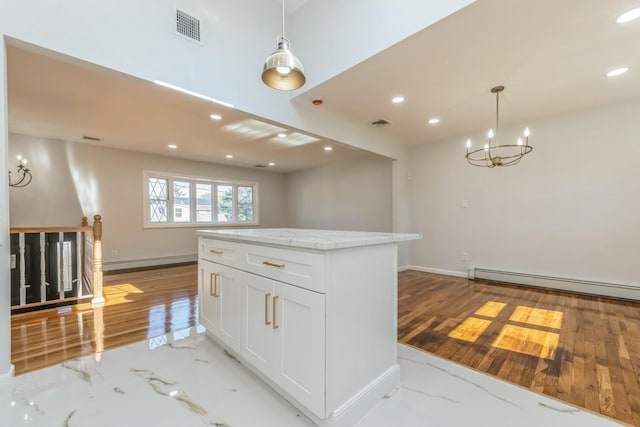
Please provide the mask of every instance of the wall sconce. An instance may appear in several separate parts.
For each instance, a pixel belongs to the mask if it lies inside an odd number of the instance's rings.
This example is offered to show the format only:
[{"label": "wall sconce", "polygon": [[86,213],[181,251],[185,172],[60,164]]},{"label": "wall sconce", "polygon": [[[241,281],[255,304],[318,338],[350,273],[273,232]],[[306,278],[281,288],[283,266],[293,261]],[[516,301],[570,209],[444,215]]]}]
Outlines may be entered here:
[{"label": "wall sconce", "polygon": [[18,163],[16,172],[13,175],[11,171],[9,171],[9,187],[25,187],[30,183],[32,179],[32,175],[30,170],[27,166],[27,160],[20,155],[17,156]]}]

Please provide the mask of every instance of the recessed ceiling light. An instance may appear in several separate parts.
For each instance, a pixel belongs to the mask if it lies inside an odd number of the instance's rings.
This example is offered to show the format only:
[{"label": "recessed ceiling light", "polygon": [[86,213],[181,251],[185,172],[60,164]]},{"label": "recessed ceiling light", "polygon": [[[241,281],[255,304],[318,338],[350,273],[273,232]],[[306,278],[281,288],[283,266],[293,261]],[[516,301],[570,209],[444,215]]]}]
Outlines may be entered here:
[{"label": "recessed ceiling light", "polygon": [[627,72],[628,71],[628,67],[622,67],[610,71],[607,73],[606,74],[607,77],[613,77],[621,75]]},{"label": "recessed ceiling light", "polygon": [[278,135],[277,136],[281,138],[284,138],[288,136],[284,133],[278,133]]},{"label": "recessed ceiling light", "polygon": [[232,159],[233,157],[233,155],[231,154],[227,154],[225,157],[228,159]]},{"label": "recessed ceiling light", "polygon": [[392,102],[395,103],[400,103],[404,102],[405,98],[401,96],[397,96],[393,98],[392,97]]},{"label": "recessed ceiling light", "polygon": [[626,12],[619,16],[616,20],[617,23],[624,23],[632,21],[640,17],[640,7],[629,10],[629,11]]},{"label": "recessed ceiling light", "polygon": [[221,120],[222,118],[222,116],[218,114],[214,114],[210,115],[210,118],[214,120]]},{"label": "recessed ceiling light", "polygon": [[269,162],[268,165],[271,166],[275,166],[275,163],[273,162]]},{"label": "recessed ceiling light", "polygon": [[439,118],[432,118],[428,120],[428,123],[432,125],[437,124],[441,121],[440,120]]},{"label": "recessed ceiling light", "polygon": [[325,146],[324,149],[326,151],[332,151],[333,148],[330,146]]},{"label": "recessed ceiling light", "polygon": [[177,149],[177,145],[173,144],[169,144],[167,147],[170,149]]}]

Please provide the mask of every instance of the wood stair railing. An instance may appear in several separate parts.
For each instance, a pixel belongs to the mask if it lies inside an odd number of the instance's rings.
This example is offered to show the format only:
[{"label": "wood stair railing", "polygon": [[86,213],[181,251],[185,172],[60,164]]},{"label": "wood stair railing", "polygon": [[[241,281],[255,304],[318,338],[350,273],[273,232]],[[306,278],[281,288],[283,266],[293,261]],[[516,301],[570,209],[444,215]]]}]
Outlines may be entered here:
[{"label": "wood stair railing", "polygon": [[93,225],[89,226],[88,217],[83,217],[81,226],[75,227],[14,227],[10,229],[11,237],[11,311],[55,304],[58,305],[91,299],[92,305],[98,307],[104,305],[102,290],[102,224],[100,215],[95,215]]}]

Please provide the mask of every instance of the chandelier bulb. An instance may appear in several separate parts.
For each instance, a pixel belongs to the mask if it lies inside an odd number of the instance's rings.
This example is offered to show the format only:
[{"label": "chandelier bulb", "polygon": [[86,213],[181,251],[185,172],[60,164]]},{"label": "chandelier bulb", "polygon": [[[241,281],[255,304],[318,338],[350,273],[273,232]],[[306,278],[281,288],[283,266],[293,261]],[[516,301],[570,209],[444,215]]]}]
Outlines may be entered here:
[{"label": "chandelier bulb", "polygon": [[524,136],[527,137],[529,137],[530,133],[529,128],[527,127],[524,132]]},{"label": "chandelier bulb", "polygon": [[522,144],[523,146],[523,142],[521,138],[518,138],[517,145],[521,146]]},{"label": "chandelier bulb", "polygon": [[18,161],[19,159],[19,161],[22,160],[22,156],[21,155],[17,155],[16,157]]},{"label": "chandelier bulb", "polygon": [[471,147],[471,142],[469,138],[466,143],[467,150],[468,149]]},{"label": "chandelier bulb", "polygon": [[489,144],[485,144],[484,146],[484,150],[487,151],[489,150]]},{"label": "chandelier bulb", "polygon": [[493,138],[494,134],[493,129],[490,129],[488,133],[488,138]]}]

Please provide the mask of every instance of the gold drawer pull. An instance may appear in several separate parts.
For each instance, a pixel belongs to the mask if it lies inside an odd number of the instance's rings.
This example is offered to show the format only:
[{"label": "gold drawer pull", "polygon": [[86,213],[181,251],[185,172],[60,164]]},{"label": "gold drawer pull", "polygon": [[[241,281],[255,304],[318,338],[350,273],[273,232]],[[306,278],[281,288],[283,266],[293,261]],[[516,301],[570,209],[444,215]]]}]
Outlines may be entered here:
[{"label": "gold drawer pull", "polygon": [[268,261],[263,261],[263,265],[265,265],[280,268],[284,268],[285,266],[285,264],[279,264]]},{"label": "gold drawer pull", "polygon": [[219,297],[218,290],[218,280],[219,274],[215,273],[211,273],[210,276],[210,295],[214,297]]},{"label": "gold drawer pull", "polygon": [[270,325],[271,323],[271,321],[269,321],[268,314],[268,301],[271,295],[272,294],[268,293],[266,294],[265,295],[265,325]]},{"label": "gold drawer pull", "polygon": [[222,255],[224,252],[223,251],[219,251],[214,249],[210,249],[209,252],[217,255]]},{"label": "gold drawer pull", "polygon": [[274,330],[279,328],[279,325],[277,325],[277,320],[276,307],[277,301],[279,298],[278,296],[274,296],[273,299],[273,328]]}]

